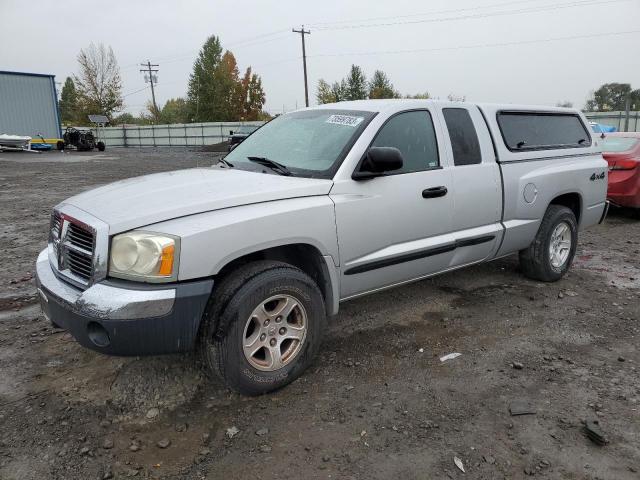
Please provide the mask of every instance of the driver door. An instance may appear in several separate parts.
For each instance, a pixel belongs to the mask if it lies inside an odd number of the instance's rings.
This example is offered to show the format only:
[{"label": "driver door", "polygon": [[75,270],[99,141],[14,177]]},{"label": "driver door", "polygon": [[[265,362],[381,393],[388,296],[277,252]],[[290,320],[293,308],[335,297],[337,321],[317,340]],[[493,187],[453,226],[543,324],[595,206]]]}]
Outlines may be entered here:
[{"label": "driver door", "polygon": [[348,180],[336,182],[330,194],[335,204],[337,233],[339,242],[341,273],[341,300],[375,290],[416,279],[448,268],[455,248],[455,240],[452,235],[452,189],[451,168],[441,163],[438,146],[442,134],[428,109],[401,112],[389,118],[379,130],[370,147],[395,147],[403,154],[403,168],[378,177],[364,180]]}]

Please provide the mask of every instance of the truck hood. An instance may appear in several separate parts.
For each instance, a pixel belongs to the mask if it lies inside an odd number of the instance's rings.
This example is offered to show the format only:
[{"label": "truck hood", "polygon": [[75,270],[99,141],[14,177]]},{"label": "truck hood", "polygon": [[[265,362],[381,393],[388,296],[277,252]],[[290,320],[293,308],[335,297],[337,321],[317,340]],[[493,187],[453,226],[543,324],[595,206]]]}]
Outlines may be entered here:
[{"label": "truck hood", "polygon": [[214,167],[183,170],[155,174],[123,180],[81,193],[66,200],[62,204],[70,204],[96,217],[109,225],[110,234],[116,233],[188,215],[249,204],[307,196],[327,195],[333,184],[332,180],[281,176],[272,174]]}]

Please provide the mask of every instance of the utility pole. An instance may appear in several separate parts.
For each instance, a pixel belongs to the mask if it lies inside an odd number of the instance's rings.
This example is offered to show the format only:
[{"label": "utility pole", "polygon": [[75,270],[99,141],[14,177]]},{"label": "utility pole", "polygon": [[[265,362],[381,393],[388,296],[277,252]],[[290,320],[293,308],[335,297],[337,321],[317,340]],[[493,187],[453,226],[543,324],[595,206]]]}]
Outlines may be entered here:
[{"label": "utility pole", "polygon": [[300,30],[291,29],[293,33],[301,33],[302,44],[303,64],[304,75],[305,95],[305,101],[306,107],[309,107],[308,89],[307,76],[306,55],[305,42],[305,35],[308,35],[312,32],[304,30],[304,24]]},{"label": "utility pole", "polygon": [[625,123],[624,130],[625,132],[629,132],[630,113],[631,105],[631,94],[629,93],[626,98],[625,105]]},{"label": "utility pole", "polygon": [[152,69],[152,67],[158,67],[158,64],[151,64],[148,59],[147,63],[141,63],[140,65],[147,68],[139,70],[140,72],[145,73],[145,82],[148,80],[151,86],[152,98],[154,112],[153,112],[156,122],[158,119],[158,108],[156,103],[154,87],[154,83],[157,83],[157,75],[153,75],[159,71],[158,69]]}]

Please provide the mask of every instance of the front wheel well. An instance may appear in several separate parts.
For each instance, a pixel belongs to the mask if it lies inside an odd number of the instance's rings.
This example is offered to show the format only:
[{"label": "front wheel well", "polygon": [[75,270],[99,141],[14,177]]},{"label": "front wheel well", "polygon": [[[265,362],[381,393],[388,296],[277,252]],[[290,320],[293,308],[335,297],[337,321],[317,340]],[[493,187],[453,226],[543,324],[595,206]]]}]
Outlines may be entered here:
[{"label": "front wheel well", "polygon": [[580,222],[582,203],[582,199],[579,193],[575,192],[568,193],[555,197],[550,203],[550,205],[559,205],[564,206],[570,209],[574,214],[579,226]]},{"label": "front wheel well", "polygon": [[325,261],[321,252],[313,245],[301,243],[278,246],[265,249],[248,254],[233,260],[227,264],[216,274],[214,278],[219,281],[230,273],[243,265],[256,261],[263,260],[272,260],[287,263],[298,268],[311,277],[318,286],[322,294],[328,312],[332,311],[333,300],[333,292],[330,275]]}]

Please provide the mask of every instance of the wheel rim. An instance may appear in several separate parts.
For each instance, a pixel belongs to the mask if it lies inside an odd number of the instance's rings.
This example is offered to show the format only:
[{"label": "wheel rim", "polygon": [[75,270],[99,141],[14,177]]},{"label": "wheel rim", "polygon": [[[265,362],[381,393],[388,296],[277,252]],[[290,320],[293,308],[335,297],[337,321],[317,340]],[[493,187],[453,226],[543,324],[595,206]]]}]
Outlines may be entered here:
[{"label": "wheel rim", "polygon": [[550,263],[554,268],[558,269],[564,266],[568,260],[571,249],[572,241],[572,234],[570,226],[567,222],[560,222],[555,228],[552,233],[549,249]]},{"label": "wheel rim", "polygon": [[242,340],[243,351],[246,359],[256,369],[269,372],[279,370],[292,362],[299,354],[306,338],[308,323],[308,316],[301,302],[293,296],[282,294],[268,298],[255,308],[246,322]]}]

